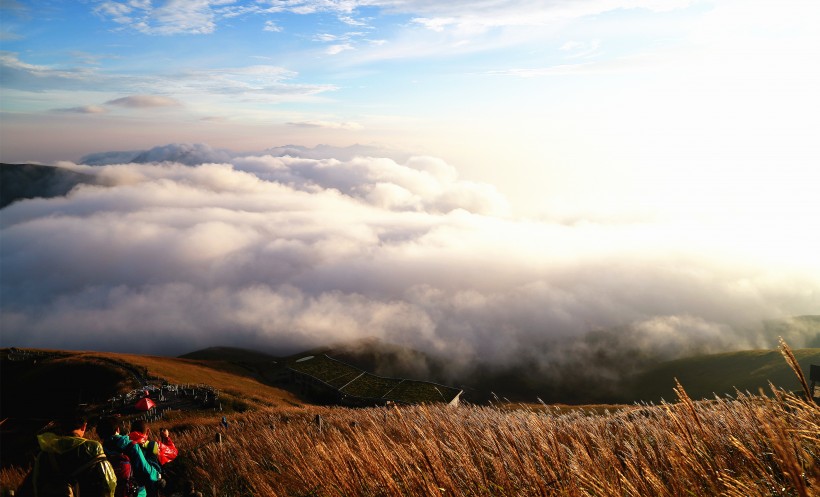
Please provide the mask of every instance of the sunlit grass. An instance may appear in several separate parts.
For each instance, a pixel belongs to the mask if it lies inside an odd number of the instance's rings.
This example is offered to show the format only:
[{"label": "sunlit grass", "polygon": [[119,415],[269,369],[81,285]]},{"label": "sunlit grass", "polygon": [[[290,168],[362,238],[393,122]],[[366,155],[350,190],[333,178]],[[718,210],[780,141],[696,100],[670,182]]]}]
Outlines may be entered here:
[{"label": "sunlit grass", "polygon": [[167,357],[124,354],[108,354],[96,352],[92,355],[108,356],[125,361],[137,366],[146,368],[151,376],[158,377],[175,384],[206,384],[214,387],[230,397],[248,403],[252,407],[266,407],[282,405],[294,405],[300,402],[296,396],[285,390],[264,384],[254,375],[248,371],[226,362],[215,363],[215,367],[210,367],[205,363],[198,361]]},{"label": "sunlit grass", "polygon": [[455,408],[436,405],[363,409],[321,408],[288,411],[268,410],[233,417],[221,444],[213,441],[218,428],[214,423],[194,426],[179,435],[177,444],[187,450],[184,464],[207,495],[334,496],[453,495],[457,496],[508,495],[512,496],[545,495],[590,496],[791,495],[808,496],[820,493],[820,408],[793,395],[778,392],[776,396],[741,395],[736,398],[693,402],[681,387],[678,402],[656,406],[635,406],[600,415],[581,409],[560,412],[499,409],[495,407],[466,406]]}]

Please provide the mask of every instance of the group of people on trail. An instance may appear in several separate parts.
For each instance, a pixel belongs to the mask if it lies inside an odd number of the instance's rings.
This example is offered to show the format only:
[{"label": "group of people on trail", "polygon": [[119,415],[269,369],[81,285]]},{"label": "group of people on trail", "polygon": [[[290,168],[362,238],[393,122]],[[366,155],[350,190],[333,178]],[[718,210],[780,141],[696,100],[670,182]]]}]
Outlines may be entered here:
[{"label": "group of people on trail", "polygon": [[51,428],[37,437],[40,450],[33,467],[18,490],[18,496],[50,497],[54,496],[89,497],[159,497],[160,491],[164,486],[163,467],[176,458],[178,451],[167,429],[160,430],[160,440],[150,440],[150,426],[140,419],[134,422],[128,435],[123,435],[119,419],[115,417],[104,418],[99,421],[96,430],[103,443],[84,438],[88,427],[86,418],[81,415],[72,415],[51,423]]},{"label": "group of people on trail", "polygon": [[145,421],[138,420],[133,423],[129,435],[123,435],[117,419],[109,417],[101,420],[97,427],[97,433],[103,441],[102,446],[105,454],[112,465],[117,478],[115,497],[133,496],[146,497],[158,497],[160,488],[164,487],[165,481],[162,477],[163,466],[174,459],[178,453],[167,429],[160,430],[160,441],[149,440],[150,429]]}]

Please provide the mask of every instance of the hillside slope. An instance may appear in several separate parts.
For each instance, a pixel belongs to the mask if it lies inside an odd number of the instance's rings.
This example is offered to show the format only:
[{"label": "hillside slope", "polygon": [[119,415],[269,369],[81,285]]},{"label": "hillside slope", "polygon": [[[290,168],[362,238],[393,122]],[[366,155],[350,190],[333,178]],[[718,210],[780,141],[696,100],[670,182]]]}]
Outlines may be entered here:
[{"label": "hillside slope", "polygon": [[[795,391],[801,388],[796,376],[777,350],[753,350],[698,356],[661,363],[629,379],[627,390],[644,401],[658,401],[662,398],[672,399],[675,377],[683,385],[689,395],[694,399],[711,398],[715,395],[735,394],[736,389],[745,392],[757,393],[760,388],[770,393],[769,382],[780,388]],[[810,364],[820,365],[820,348],[793,350],[808,381]]]},{"label": "hillside slope", "polygon": [[30,164],[0,164],[0,209],[18,200],[29,198],[48,198],[65,195],[76,186],[83,183],[95,183],[95,177],[56,167]]},{"label": "hillside slope", "polygon": [[278,357],[266,353],[248,349],[233,347],[222,346],[220,347],[211,347],[192,352],[179,356],[180,359],[184,359],[210,361],[227,361],[235,363],[265,363],[278,360]]},{"label": "hillside slope", "polygon": [[2,410],[4,416],[30,416],[47,417],[64,405],[82,403],[94,404],[103,401],[117,393],[141,387],[150,377],[152,381],[166,381],[173,384],[207,384],[221,391],[228,402],[240,405],[244,408],[299,404],[300,400],[290,392],[266,384],[253,372],[230,362],[218,360],[204,361],[167,357],[101,352],[57,351],[36,350],[13,353],[4,348],[0,354],[0,366],[2,370]]},{"label": "hillside slope", "polygon": [[318,347],[283,358],[285,360],[311,355],[325,355],[380,376],[406,378],[410,379],[443,382],[444,371],[446,367],[443,360],[411,348],[394,344],[372,337],[332,344],[326,346]]},{"label": "hillside slope", "polygon": [[[225,361],[249,374],[255,374],[265,378],[274,378],[269,373],[281,364],[306,356],[324,354],[377,375],[439,382],[465,389],[464,399],[469,402],[482,404],[497,397],[526,402],[542,399],[549,403],[585,404],[590,403],[629,403],[674,398],[673,390],[676,377],[694,398],[710,398],[714,394],[734,394],[735,388],[756,393],[761,387],[768,391],[769,381],[781,389],[796,390],[800,388],[796,377],[777,350],[754,350],[695,356],[687,358],[655,363],[633,375],[625,375],[615,389],[609,384],[599,384],[582,377],[557,385],[539,375],[526,364],[514,365],[505,369],[476,366],[474,375],[452,383],[438,378],[445,365],[435,359],[420,352],[371,339],[316,348],[287,357],[279,358],[253,351],[224,347],[207,349],[189,354],[184,357],[209,358],[222,358],[221,367],[228,367]],[[810,364],[820,364],[820,348],[809,348],[794,351],[808,379]]]}]

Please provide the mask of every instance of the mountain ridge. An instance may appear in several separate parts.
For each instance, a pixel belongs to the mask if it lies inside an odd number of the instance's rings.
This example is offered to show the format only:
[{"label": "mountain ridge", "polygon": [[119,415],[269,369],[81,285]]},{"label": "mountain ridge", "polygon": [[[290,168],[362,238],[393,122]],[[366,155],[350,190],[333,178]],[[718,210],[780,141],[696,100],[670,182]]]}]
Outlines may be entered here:
[{"label": "mountain ridge", "polygon": [[4,208],[19,200],[37,198],[52,198],[67,195],[72,189],[81,184],[93,184],[97,181],[93,176],[53,166],[34,164],[16,164],[0,163],[0,209]]}]

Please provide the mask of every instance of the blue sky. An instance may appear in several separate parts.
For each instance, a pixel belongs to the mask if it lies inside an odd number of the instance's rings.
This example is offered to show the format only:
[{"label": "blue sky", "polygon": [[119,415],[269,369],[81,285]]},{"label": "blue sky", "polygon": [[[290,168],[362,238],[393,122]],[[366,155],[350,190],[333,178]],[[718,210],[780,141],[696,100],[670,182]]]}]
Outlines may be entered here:
[{"label": "blue sky", "polygon": [[468,178],[497,185],[522,212],[569,209],[580,204],[602,212],[635,200],[638,210],[675,197],[683,185],[696,189],[710,209],[723,198],[706,184],[717,169],[720,177],[737,177],[754,168],[762,178],[785,169],[794,177],[805,175],[818,158],[818,62],[817,8],[812,2],[797,0],[783,3],[692,0],[542,1],[310,0],[268,1],[191,0],[47,1],[2,0],[2,102],[3,161],[72,161],[95,151],[139,149],[169,143],[200,143],[239,150],[258,150],[292,143],[305,146],[367,144],[445,158]]},{"label": "blue sky", "polygon": [[[260,347],[275,339],[303,345],[373,335],[430,350],[461,350],[509,359],[547,344],[553,361],[579,351],[572,339],[594,329],[628,326],[631,340],[668,356],[698,350],[769,346],[765,332],[745,333],[763,319],[820,313],[820,236],[816,227],[820,212],[820,3],[806,0],[480,0],[117,0],[42,1],[0,0],[0,161],[53,164],[97,178],[64,198],[21,201],[2,210],[2,340],[11,345],[136,348],[149,345],[122,341],[136,330],[151,329],[183,352],[193,343],[216,346],[226,330],[236,330],[237,343]],[[811,329],[792,345],[812,343]]]}]

